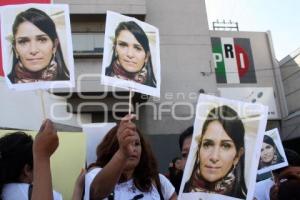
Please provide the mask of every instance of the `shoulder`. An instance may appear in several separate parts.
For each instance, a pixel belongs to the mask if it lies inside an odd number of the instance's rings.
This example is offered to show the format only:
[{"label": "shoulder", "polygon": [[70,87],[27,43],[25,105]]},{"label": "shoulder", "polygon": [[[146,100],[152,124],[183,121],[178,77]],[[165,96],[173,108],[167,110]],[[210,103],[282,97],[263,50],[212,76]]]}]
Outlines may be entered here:
[{"label": "shoulder", "polygon": [[277,151],[277,160],[276,164],[279,163],[284,162],[284,159],[281,155],[279,151]]},{"label": "shoulder", "polygon": [[185,193],[191,192],[189,191],[190,185],[190,180],[188,180],[184,185],[183,192],[187,192]]},{"label": "shoulder", "polygon": [[7,76],[11,83],[15,83],[14,76],[12,73],[14,72],[11,72],[11,73],[7,75]]},{"label": "shoulder", "polygon": [[159,174],[159,177],[161,185],[161,190],[163,195],[165,199],[170,199],[174,193],[175,191],[175,189],[171,182],[163,175],[161,174]]},{"label": "shoulder", "polygon": [[[29,184],[25,183],[12,183],[4,185],[2,193],[2,196],[3,200],[18,199],[27,200],[28,198],[28,196]],[[59,193],[55,191],[53,191],[53,199],[56,200],[63,200],[62,195]]]},{"label": "shoulder", "polygon": [[89,197],[90,187],[93,181],[93,180],[96,176],[101,170],[103,168],[96,167],[94,168],[93,168],[86,173],[85,178],[85,190],[84,199],[86,200],[90,199],[87,197]]},{"label": "shoulder", "polygon": [[86,173],[85,178],[85,182],[89,182],[91,183],[95,177],[102,169],[103,168],[96,167],[94,168],[93,168]]},{"label": "shoulder", "polygon": [[102,170],[102,168],[98,167],[94,167],[90,168],[86,174],[87,175],[85,176],[90,175],[96,174]]},{"label": "shoulder", "polygon": [[147,77],[146,82],[143,84],[154,88],[156,88],[156,84],[152,78],[151,77]]},{"label": "shoulder", "polygon": [[170,182],[168,178],[164,175],[163,174],[159,174],[159,178],[161,182],[161,184],[164,182]]},{"label": "shoulder", "polygon": [[268,178],[268,179],[263,180],[256,183],[256,187],[261,188],[262,186],[264,190],[266,187],[270,187],[274,184],[274,180],[273,182],[272,178]]},{"label": "shoulder", "polygon": [[110,64],[109,67],[108,65],[105,69],[105,75],[107,76],[111,76],[112,72],[112,68]]},{"label": "shoulder", "polygon": [[256,183],[255,186],[254,197],[256,197],[258,199],[268,199],[269,193],[271,188],[274,183],[271,178],[267,179],[266,179],[262,181]]},{"label": "shoulder", "polygon": [[27,200],[28,198],[28,192],[29,184],[23,183],[12,183],[8,184],[5,184],[2,191],[2,198],[3,200],[14,199],[22,199]]}]

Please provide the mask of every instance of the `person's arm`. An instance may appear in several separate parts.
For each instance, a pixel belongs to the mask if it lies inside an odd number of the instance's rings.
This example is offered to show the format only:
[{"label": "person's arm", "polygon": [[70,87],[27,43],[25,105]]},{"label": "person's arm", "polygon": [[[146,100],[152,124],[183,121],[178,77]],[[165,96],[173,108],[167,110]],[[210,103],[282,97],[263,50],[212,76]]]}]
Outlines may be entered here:
[{"label": "person's arm", "polygon": [[77,177],[73,192],[72,199],[73,200],[81,200],[83,195],[84,185],[86,170],[82,169],[78,177]]},{"label": "person's arm", "polygon": [[119,144],[119,148],[112,158],[96,176],[92,182],[90,190],[90,200],[97,199],[101,199],[107,197],[113,190],[115,186],[118,182],[126,164],[127,160],[133,152],[133,144],[135,140],[136,140],[138,136],[136,132],[136,126],[130,121],[133,117],[132,115],[128,115],[121,120],[117,133],[117,136]]},{"label": "person's arm", "polygon": [[177,200],[177,196],[176,192],[174,192],[171,197],[170,200]]},{"label": "person's arm", "polygon": [[50,120],[45,120],[40,129],[39,132],[35,138],[33,145],[33,184],[31,200],[53,200],[52,181],[51,177],[50,162],[50,158],[57,148],[59,143],[57,132],[53,124]]}]

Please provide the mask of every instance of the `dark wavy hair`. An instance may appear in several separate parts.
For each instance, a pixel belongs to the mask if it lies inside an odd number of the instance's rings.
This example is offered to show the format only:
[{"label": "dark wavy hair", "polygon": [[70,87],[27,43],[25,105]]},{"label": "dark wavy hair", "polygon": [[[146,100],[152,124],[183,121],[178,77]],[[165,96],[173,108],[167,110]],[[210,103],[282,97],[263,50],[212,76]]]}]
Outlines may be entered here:
[{"label": "dark wavy hair", "polygon": [[156,87],[156,79],[154,74],[152,62],[151,58],[151,54],[150,50],[149,41],[147,36],[143,29],[135,22],[133,21],[129,21],[125,22],[120,22],[115,31],[115,37],[113,51],[112,59],[110,64],[106,69],[106,70],[105,74],[109,76],[111,75],[112,71],[112,67],[113,63],[117,60],[116,51],[116,44],[117,38],[119,35],[121,31],[126,30],[133,34],[136,39],[142,46],[145,52],[149,56],[148,60],[145,64],[145,66],[147,70],[146,81],[144,84],[152,87]]},{"label": "dark wavy hair", "polygon": [[[158,184],[160,183],[159,181],[157,161],[156,160],[149,144],[139,130],[136,130],[140,138],[141,146],[142,152],[141,150],[141,155],[140,160],[134,171],[133,176],[133,181],[136,187],[141,191],[146,192],[151,190],[153,181]],[[96,151],[97,157],[96,162],[89,167],[97,166],[102,168],[108,163],[119,148],[117,137],[117,131],[119,127],[118,125],[110,130],[104,138],[102,142],[98,146]],[[121,176],[120,180],[124,178]]]},{"label": "dark wavy hair", "polygon": [[23,132],[15,132],[13,133],[7,134],[0,139],[0,194],[2,193],[2,189],[4,184],[12,183],[16,182],[20,182],[20,176],[26,164],[33,170],[33,156],[32,149],[33,141],[32,137]]},{"label": "dark wavy hair", "polygon": [[[197,169],[200,164],[199,157],[199,153],[201,146],[201,141],[208,127],[211,122],[217,121],[221,124],[228,136],[232,139],[234,143],[236,148],[237,154],[241,148],[245,149],[244,146],[244,139],[245,131],[243,123],[239,117],[236,111],[226,105],[222,106],[213,108],[208,114],[206,120],[203,125],[201,137],[199,141],[198,149],[196,155],[196,160],[190,180],[191,180]],[[244,152],[234,169],[235,181],[234,186],[229,196],[233,196],[239,198],[245,198],[247,193],[247,188],[245,182],[244,174],[245,160]]]},{"label": "dark wavy hair", "polygon": [[[51,18],[44,12],[38,9],[34,8],[30,8],[25,11],[22,12],[17,15],[13,24],[12,30],[13,32],[13,46],[15,47],[16,44],[15,37],[16,34],[20,25],[21,24],[25,22],[30,22],[43,32],[47,34],[50,38],[53,43],[53,45],[55,45],[55,41],[57,41],[57,49],[54,58],[57,63],[58,68],[57,75],[55,80],[68,80],[70,79],[70,75],[67,67],[64,61],[63,55],[60,44],[58,35],[56,31],[56,27],[55,24]],[[14,77],[16,77],[16,75],[14,71],[14,68],[19,61],[19,60],[16,55],[15,48],[12,48],[13,52],[13,61],[12,70],[10,74],[8,76],[11,82],[15,83]]]}]

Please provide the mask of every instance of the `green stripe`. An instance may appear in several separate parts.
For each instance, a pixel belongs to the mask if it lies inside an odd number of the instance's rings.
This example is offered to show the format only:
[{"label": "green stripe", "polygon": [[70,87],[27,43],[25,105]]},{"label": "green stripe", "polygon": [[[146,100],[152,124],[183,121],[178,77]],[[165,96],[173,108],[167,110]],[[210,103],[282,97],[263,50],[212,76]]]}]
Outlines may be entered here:
[{"label": "green stripe", "polygon": [[226,80],[226,75],[225,66],[223,54],[221,45],[217,45],[213,46],[213,53],[217,53],[221,55],[222,57],[222,61],[220,62],[215,63],[217,64],[215,71],[216,71],[216,76],[220,76],[219,77],[224,79],[225,78]]}]

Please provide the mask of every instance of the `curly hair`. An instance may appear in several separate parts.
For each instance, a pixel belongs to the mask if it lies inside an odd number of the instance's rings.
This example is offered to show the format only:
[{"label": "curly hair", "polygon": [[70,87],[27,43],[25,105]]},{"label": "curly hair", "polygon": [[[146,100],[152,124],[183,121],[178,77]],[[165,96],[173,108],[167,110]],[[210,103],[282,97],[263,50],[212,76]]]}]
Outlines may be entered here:
[{"label": "curly hair", "polygon": [[[158,178],[158,169],[157,162],[155,158],[149,143],[145,139],[142,133],[137,129],[138,136],[139,134],[142,149],[141,154],[140,160],[134,171],[133,176],[133,181],[135,185],[139,190],[143,192],[147,192],[151,190],[153,181],[159,184]],[[119,148],[117,137],[117,131],[120,126],[117,125],[111,129],[104,138],[102,142],[98,146],[96,151],[97,157],[96,162],[91,166],[97,166],[103,168],[110,160]],[[120,179],[121,181],[123,176],[122,175]]]}]

